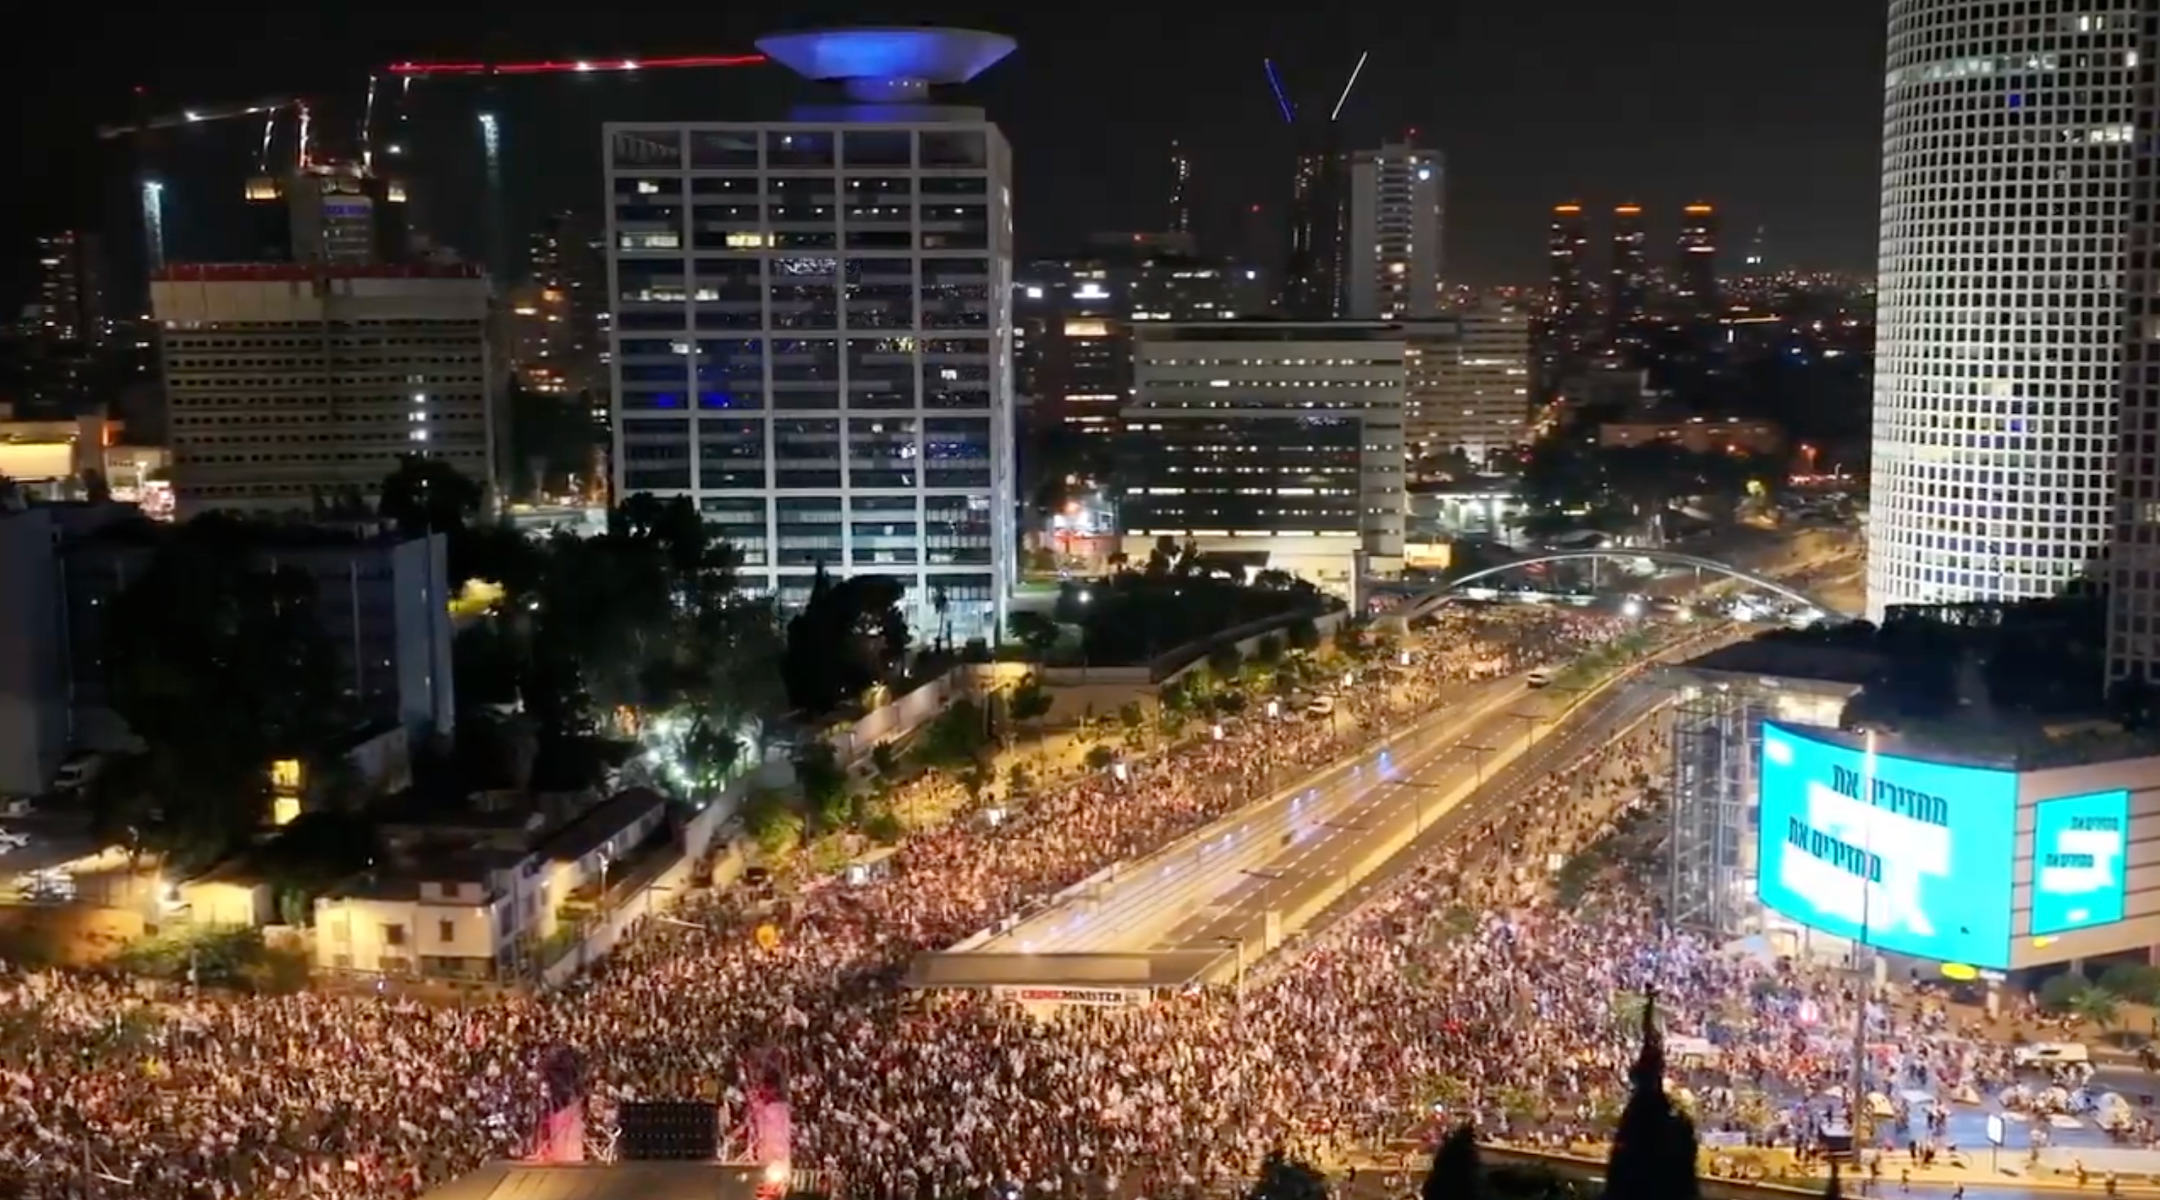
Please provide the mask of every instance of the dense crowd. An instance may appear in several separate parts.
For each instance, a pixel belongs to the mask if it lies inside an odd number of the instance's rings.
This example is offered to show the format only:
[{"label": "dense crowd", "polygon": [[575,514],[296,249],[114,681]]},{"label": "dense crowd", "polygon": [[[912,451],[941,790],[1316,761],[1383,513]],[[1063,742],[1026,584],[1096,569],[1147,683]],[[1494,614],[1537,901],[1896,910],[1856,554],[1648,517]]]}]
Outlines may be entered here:
[{"label": "dense crowd", "polygon": [[[964,820],[906,842],[889,877],[860,887],[818,882],[796,899],[776,947],[759,946],[756,914],[730,893],[700,898],[646,928],[584,978],[557,992],[456,1009],[382,997],[167,995],[145,1001],[131,982],[94,976],[10,972],[0,987],[0,1190],[39,1196],[338,1198],[406,1195],[527,1145],[535,1122],[537,1063],[554,1046],[576,1047],[586,1064],[594,1141],[606,1146],[614,1104],[633,1099],[714,1098],[739,1116],[747,1061],[769,1062],[792,1093],[797,1165],[831,1168],[861,1194],[944,1194],[1011,1180],[1057,1192],[1109,1178],[1162,1186],[1239,1172],[1275,1143],[1382,1136],[1401,1127],[1426,1076],[1451,1069],[1473,1079],[1519,1075],[1524,1059],[1494,1059],[1497,1048],[1604,1020],[1597,987],[1556,988],[1536,968],[1610,969],[1616,982],[1684,960],[1668,954],[1654,969],[1628,948],[1658,943],[1645,914],[1616,903],[1597,923],[1571,928],[1535,906],[1482,919],[1457,940],[1422,935],[1441,896],[1486,903],[1465,857],[1432,867],[1382,907],[1240,999],[1211,993],[1131,1012],[1046,1024],[982,1002],[912,1004],[897,982],[915,952],[944,946],[1118,859],[1138,855],[1251,799],[1259,770],[1328,761],[1383,722],[1423,711],[1463,681],[1557,662],[1617,633],[1611,619],[1573,612],[1509,610],[1445,617],[1428,653],[1345,696],[1351,720],[1244,720],[1219,741],[1207,736],[1035,799],[1000,825]],[[1548,1033],[1532,1033],[1512,1005],[1449,988],[1449,976],[1551,989]],[[1542,821],[1489,830],[1479,844],[1535,846],[1582,825]],[[1609,1062],[1588,1058],[1574,1078],[1547,1081],[1556,1095],[1585,1094]],[[1611,1037],[1561,1041],[1573,1053],[1619,1053]]]}]

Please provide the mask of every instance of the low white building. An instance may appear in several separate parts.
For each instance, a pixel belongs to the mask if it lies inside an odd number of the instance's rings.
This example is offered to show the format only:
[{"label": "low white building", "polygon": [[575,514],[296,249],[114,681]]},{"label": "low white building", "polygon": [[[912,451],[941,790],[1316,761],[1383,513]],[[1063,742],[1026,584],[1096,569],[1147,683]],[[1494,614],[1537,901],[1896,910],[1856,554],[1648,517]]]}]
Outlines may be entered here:
[{"label": "low white building", "polygon": [[528,973],[533,955],[585,906],[597,907],[604,892],[624,879],[615,869],[664,827],[667,803],[655,793],[639,790],[618,795],[555,830],[539,833],[526,847],[494,846],[414,853],[390,869],[360,876],[315,902],[315,958],[319,970],[475,980],[518,978]]}]

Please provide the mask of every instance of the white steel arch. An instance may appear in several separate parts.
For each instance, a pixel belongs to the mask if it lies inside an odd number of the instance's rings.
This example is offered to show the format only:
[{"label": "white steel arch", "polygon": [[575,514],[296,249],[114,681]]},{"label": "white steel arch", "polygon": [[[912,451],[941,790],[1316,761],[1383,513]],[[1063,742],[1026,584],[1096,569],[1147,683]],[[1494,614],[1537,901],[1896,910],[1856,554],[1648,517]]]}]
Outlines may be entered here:
[{"label": "white steel arch", "polygon": [[1712,559],[1686,553],[1654,549],[1599,549],[1545,553],[1476,571],[1413,597],[1392,614],[1410,622],[1435,610],[1456,591],[1474,582],[1530,565],[1568,561],[1646,559],[1656,563],[1707,570],[1749,584],[1789,600],[1809,606],[1833,618],[1850,619],[1855,616],[1774,579]]}]

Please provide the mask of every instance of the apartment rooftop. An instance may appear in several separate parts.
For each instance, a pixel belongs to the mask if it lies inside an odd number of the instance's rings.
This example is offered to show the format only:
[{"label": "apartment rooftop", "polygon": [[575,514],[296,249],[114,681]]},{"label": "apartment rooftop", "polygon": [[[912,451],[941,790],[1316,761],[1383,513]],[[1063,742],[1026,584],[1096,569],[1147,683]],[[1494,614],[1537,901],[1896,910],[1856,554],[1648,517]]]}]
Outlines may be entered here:
[{"label": "apartment rooftop", "polygon": [[152,282],[230,282],[234,283],[305,282],[320,280],[477,280],[485,278],[484,268],[477,264],[428,262],[396,264],[284,263],[207,263],[170,265],[152,273]]},{"label": "apartment rooftop", "polygon": [[1951,605],[1897,609],[1881,629],[1862,620],[1801,630],[1776,630],[1701,654],[1665,671],[1675,684],[1805,693],[1844,701],[1842,726],[1877,731],[1885,752],[2026,770],[2160,755],[2160,730],[2129,725],[2104,694],[2094,623],[2103,607],[2092,594],[2071,594],[2031,603]]},{"label": "apartment rooftop", "polygon": [[1148,322],[1136,327],[1141,340],[1149,342],[1363,342],[1400,342],[1402,332],[1398,323],[1382,321],[1323,321],[1241,316],[1237,319],[1190,322]]},{"label": "apartment rooftop", "polygon": [[567,825],[542,839],[533,847],[542,857],[560,861],[576,860],[605,844],[619,831],[666,804],[665,798],[647,788],[632,788],[598,805]]}]

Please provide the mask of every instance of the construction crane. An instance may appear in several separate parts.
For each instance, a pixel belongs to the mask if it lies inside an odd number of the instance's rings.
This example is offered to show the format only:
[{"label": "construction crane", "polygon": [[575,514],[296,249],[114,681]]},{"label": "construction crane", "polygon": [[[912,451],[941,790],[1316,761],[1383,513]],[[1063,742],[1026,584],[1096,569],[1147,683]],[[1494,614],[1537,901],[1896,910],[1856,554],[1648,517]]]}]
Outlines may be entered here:
[{"label": "construction crane", "polygon": [[[143,218],[146,266],[153,274],[164,266],[165,256],[163,213],[165,184],[152,173],[150,155],[141,144],[169,131],[255,117],[265,119],[257,169],[267,172],[280,117],[291,114],[297,118],[298,159],[304,164],[308,155],[310,119],[306,102],[298,98],[279,96],[260,99],[250,103],[194,107],[162,113],[143,112],[135,121],[98,127],[97,136],[104,141],[131,141],[137,144],[135,171]],[[148,96],[146,90],[139,87],[134,91],[139,104]]]},{"label": "construction crane", "polygon": [[300,102],[290,97],[272,97],[245,104],[186,109],[160,115],[146,116],[130,123],[105,125],[98,128],[97,135],[101,140],[112,140],[136,136],[153,131],[185,127],[211,122],[278,113],[293,107]]},{"label": "construction crane", "polygon": [[566,73],[633,72],[648,70],[696,69],[763,65],[769,61],[763,54],[737,54],[645,58],[550,60],[511,62],[457,61],[429,63],[398,62],[384,69],[386,74],[416,78],[451,76],[512,76]]},{"label": "construction crane", "polygon": [[[649,72],[759,66],[769,61],[763,54],[751,54],[525,60],[489,58],[431,62],[400,61],[384,67],[379,74],[397,83],[395,126],[402,131],[412,108],[414,84],[437,80],[473,80],[481,86],[474,115],[483,156],[484,194],[478,198],[483,228],[483,258],[491,270],[501,274],[511,269],[504,234],[502,209],[506,192],[502,171],[505,131],[496,100],[496,84],[512,78],[575,75],[634,76]],[[404,138],[393,137],[388,146],[394,154]],[[363,128],[363,146],[372,142]]]},{"label": "construction crane", "polygon": [[[363,172],[373,173],[377,149],[377,124],[389,126],[382,148],[392,155],[404,154],[414,84],[429,80],[460,78],[485,80],[554,75],[615,74],[759,66],[769,62],[765,55],[755,53],[637,58],[395,62],[369,74],[357,124],[357,159]],[[101,126],[96,133],[101,141],[134,143],[137,149],[134,172],[141,197],[147,265],[152,273],[164,266],[164,184],[152,169],[150,145],[177,130],[256,117],[265,120],[257,170],[269,175],[281,120],[291,117],[296,165],[304,170],[315,156],[314,114],[308,99],[278,95],[244,103],[210,104],[161,112],[148,111],[146,90],[138,87],[134,93],[141,112],[135,120]],[[501,171],[502,129],[490,103],[476,114],[490,195],[485,198],[489,265],[501,270],[503,253],[498,207],[503,190]]]},{"label": "construction crane", "polygon": [[1344,209],[1345,161],[1340,117],[1369,59],[1368,51],[1360,55],[1324,121],[1300,120],[1301,113],[1272,58],[1263,61],[1268,85],[1295,143],[1295,162],[1290,201],[1286,211],[1289,221],[1281,305],[1291,316],[1329,318],[1340,315],[1342,280],[1346,258]]}]

